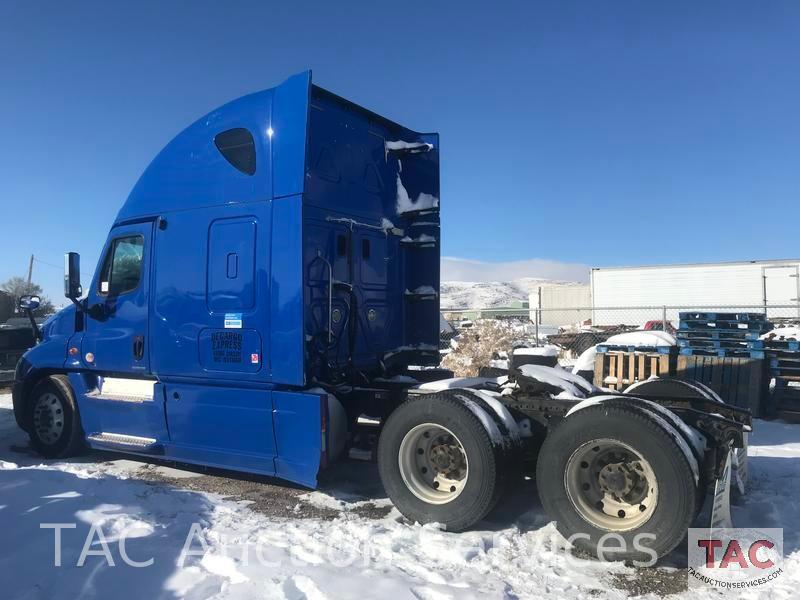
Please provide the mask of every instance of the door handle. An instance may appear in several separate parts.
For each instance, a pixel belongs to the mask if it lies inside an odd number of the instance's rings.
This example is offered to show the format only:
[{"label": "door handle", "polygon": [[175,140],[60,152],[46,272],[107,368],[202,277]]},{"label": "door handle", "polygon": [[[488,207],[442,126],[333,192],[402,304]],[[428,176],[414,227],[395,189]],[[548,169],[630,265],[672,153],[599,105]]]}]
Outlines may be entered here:
[{"label": "door handle", "polygon": [[144,335],[138,335],[133,338],[133,353],[134,359],[138,361],[142,359],[144,355]]}]

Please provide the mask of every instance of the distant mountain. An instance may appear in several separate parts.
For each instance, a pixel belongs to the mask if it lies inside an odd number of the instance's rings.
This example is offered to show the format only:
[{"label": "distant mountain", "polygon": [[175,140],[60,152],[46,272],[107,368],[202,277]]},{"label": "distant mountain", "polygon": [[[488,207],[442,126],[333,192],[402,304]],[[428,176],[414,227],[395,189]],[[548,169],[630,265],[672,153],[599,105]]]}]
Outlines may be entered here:
[{"label": "distant mountain", "polygon": [[510,305],[515,301],[527,301],[531,293],[544,286],[567,286],[582,285],[576,282],[561,281],[538,278],[520,278],[506,282],[481,282],[447,281],[441,283],[441,294],[440,305],[442,310],[466,308],[490,308]]}]

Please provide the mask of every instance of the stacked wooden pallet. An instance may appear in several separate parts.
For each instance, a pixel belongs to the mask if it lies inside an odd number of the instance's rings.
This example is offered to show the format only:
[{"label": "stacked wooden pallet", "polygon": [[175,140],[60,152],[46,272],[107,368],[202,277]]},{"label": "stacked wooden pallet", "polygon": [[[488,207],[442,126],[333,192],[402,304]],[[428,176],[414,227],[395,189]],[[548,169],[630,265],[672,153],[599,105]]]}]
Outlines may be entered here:
[{"label": "stacked wooden pallet", "polygon": [[679,328],[677,335],[681,355],[690,356],[715,356],[720,357],[765,359],[764,341],[760,339],[761,335],[773,328],[762,313],[681,312]]},{"label": "stacked wooden pallet", "polygon": [[796,340],[777,340],[763,339],[765,353],[768,359],[768,366],[771,375],[779,377],[795,377],[800,379],[800,341]]},{"label": "stacked wooden pallet", "polygon": [[726,403],[751,410],[754,416],[762,416],[762,404],[765,398],[766,382],[764,375],[764,360],[760,359],[696,355],[678,355],[676,374],[678,378],[703,383],[718,393]]},{"label": "stacked wooden pallet", "polygon": [[679,328],[676,336],[680,350],[677,367],[677,377],[702,382],[714,389],[725,401],[738,407],[749,408],[756,417],[761,414],[766,388],[764,374],[765,342],[759,338],[772,327],[763,313],[681,312]]},{"label": "stacked wooden pallet", "polygon": [[595,362],[594,382],[596,386],[622,391],[635,382],[643,381],[655,376],[663,377],[675,375],[675,363],[676,355],[674,347],[662,346],[637,346],[606,344],[597,345],[597,354]]},{"label": "stacked wooden pallet", "polygon": [[773,336],[769,335],[763,340],[770,377],[774,379],[774,386],[772,396],[772,404],[780,416],[794,420],[800,418],[800,341],[796,339],[785,339],[778,335]]}]

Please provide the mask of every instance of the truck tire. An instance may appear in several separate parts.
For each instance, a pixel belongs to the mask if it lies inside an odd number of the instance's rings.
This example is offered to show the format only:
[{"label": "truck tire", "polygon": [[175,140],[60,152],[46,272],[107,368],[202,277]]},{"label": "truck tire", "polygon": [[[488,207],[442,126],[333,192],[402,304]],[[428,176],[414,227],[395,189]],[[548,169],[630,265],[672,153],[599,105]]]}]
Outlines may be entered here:
[{"label": "truck tire", "polygon": [[408,400],[391,414],[380,435],[378,449],[378,464],[381,478],[387,494],[399,511],[410,520],[422,523],[438,522],[450,531],[460,531],[468,528],[486,516],[498,500],[501,490],[499,474],[504,462],[503,445],[493,442],[485,426],[468,405],[455,391],[427,394]]},{"label": "truck tire", "polygon": [[30,429],[29,433],[31,445],[38,453],[48,458],[65,458],[78,454],[83,447],[83,434],[76,402],[67,377],[63,375],[51,375],[41,380],[33,389],[29,397],[29,417]]},{"label": "truck tire", "polygon": [[[601,558],[647,562],[667,554],[683,540],[697,511],[697,485],[690,459],[676,440],[677,432],[662,419],[645,409],[620,403],[599,403],[579,410],[564,419],[548,433],[540,452],[537,467],[537,487],[542,504],[548,515],[555,520],[558,530],[578,548]],[[635,537],[639,534],[648,534],[655,537]],[[603,554],[598,552],[602,540]]]}]

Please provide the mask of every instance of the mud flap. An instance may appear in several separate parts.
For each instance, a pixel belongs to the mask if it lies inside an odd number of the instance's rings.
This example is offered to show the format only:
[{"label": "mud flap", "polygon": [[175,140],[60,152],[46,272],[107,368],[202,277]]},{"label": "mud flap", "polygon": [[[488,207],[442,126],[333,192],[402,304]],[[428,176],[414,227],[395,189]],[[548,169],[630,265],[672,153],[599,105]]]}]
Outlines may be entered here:
[{"label": "mud flap", "polygon": [[738,492],[739,497],[744,496],[746,492],[746,488],[748,480],[748,434],[744,432],[744,447],[733,451],[732,462],[732,480],[735,487],[733,491]]},{"label": "mud flap", "polygon": [[727,455],[722,475],[715,481],[715,488],[710,515],[709,523],[708,525],[710,529],[733,528],[730,506],[730,496],[732,477],[732,466],[735,460],[735,450],[730,448]]},{"label": "mud flap", "polygon": [[731,462],[731,478],[734,488],[738,493],[741,496],[745,494],[745,478],[740,461],[739,452],[733,451],[729,454]]}]

